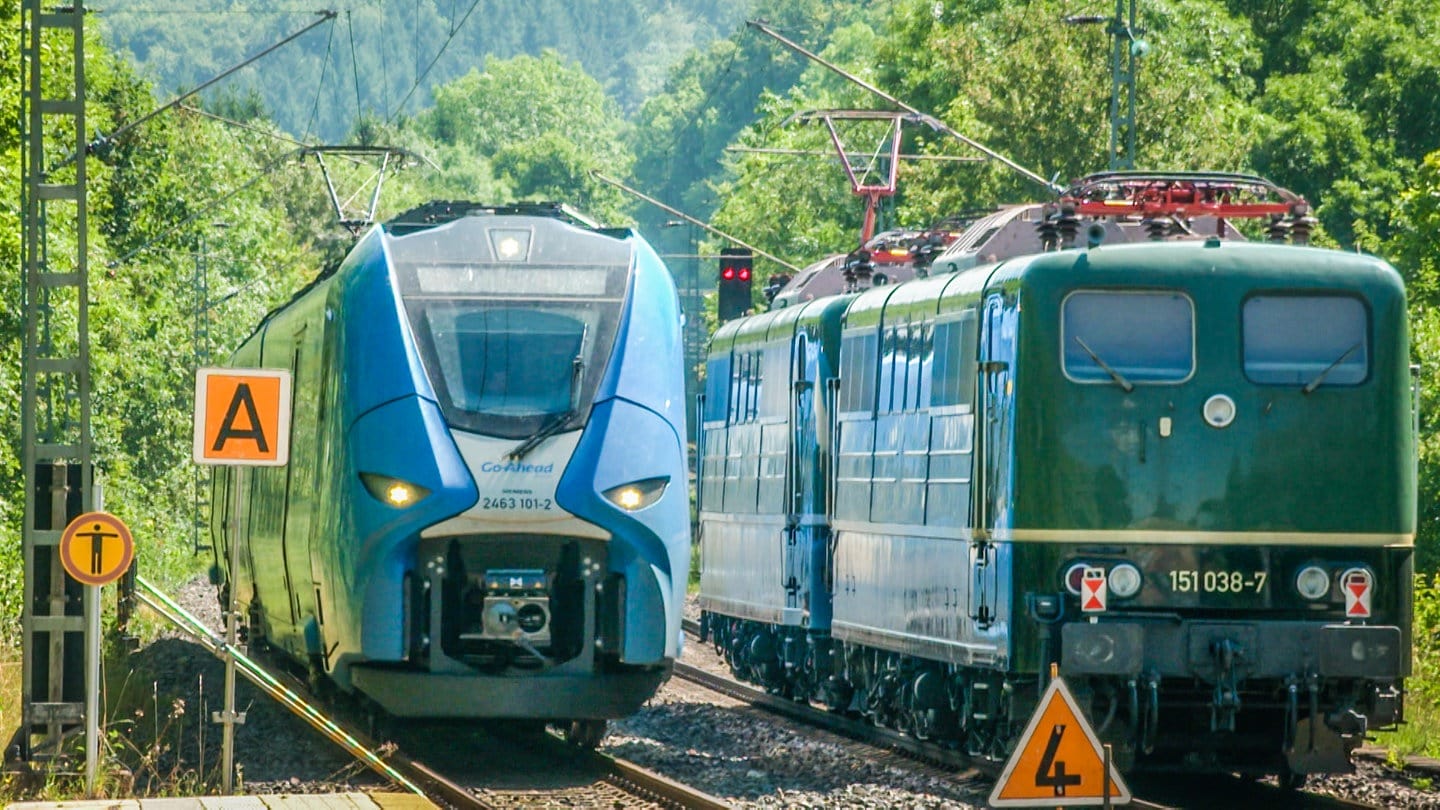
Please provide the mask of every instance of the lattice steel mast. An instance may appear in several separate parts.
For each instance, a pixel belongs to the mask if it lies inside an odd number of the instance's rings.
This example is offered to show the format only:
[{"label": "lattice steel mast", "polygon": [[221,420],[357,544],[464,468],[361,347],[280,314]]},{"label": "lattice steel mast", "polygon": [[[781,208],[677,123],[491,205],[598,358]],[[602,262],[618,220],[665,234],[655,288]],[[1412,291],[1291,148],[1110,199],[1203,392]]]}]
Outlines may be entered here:
[{"label": "lattice steel mast", "polygon": [[[24,566],[22,723],[18,741],[22,757],[59,755],[63,731],[87,720],[85,614],[99,589],[80,587],[65,575],[58,551],[60,534],[70,518],[94,507],[95,495],[92,476],[91,392],[88,337],[87,188],[83,2],[45,10],[39,0],[24,0],[24,135],[28,148],[24,166],[23,307],[24,313],[22,432],[25,503],[22,533]],[[36,735],[42,738],[38,752],[31,744]],[[97,742],[87,733],[87,751]]]}]

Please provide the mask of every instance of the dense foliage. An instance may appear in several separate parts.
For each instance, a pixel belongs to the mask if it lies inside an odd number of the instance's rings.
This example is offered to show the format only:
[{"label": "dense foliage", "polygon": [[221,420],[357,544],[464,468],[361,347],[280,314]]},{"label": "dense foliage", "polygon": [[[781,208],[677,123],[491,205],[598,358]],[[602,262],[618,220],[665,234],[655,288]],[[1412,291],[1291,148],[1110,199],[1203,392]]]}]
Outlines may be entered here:
[{"label": "dense foliage", "polygon": [[[348,4],[334,19],[245,71],[224,87],[227,94],[245,96],[253,91],[277,123],[294,134],[334,142],[344,140],[357,116],[369,114],[393,122],[428,108],[431,91],[463,75],[490,58],[507,58],[552,49],[580,65],[626,109],[635,109],[664,82],[666,70],[690,50],[734,29],[746,5],[702,0],[420,0],[410,3],[361,0]],[[142,64],[157,86],[168,92],[194,87],[314,22],[318,7],[293,2],[248,4],[227,0],[202,0],[179,7],[171,0],[118,0],[105,4],[103,20],[107,40],[120,54]]]}]

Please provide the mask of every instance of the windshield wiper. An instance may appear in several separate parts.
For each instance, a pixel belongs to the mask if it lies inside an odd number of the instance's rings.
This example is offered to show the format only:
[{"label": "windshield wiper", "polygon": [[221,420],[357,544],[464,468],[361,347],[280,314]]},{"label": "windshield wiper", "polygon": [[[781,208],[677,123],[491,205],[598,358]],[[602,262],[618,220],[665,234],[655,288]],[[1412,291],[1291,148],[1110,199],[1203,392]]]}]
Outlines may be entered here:
[{"label": "windshield wiper", "polygon": [[577,355],[572,361],[570,401],[569,409],[543,425],[536,432],[507,454],[507,458],[514,461],[520,460],[546,439],[556,434],[566,427],[577,413],[578,403],[579,384],[584,368],[583,356]]},{"label": "windshield wiper", "polygon": [[1074,339],[1097,365],[1109,374],[1118,385],[1127,393],[1133,392],[1134,385],[1118,371],[1109,365],[1077,335]]},{"label": "windshield wiper", "polygon": [[1336,368],[1354,353],[1357,349],[1361,348],[1362,342],[1356,342],[1319,373],[1301,389],[1303,394],[1309,394],[1315,391],[1328,374]]},{"label": "windshield wiper", "polygon": [[533,434],[506,454],[506,458],[513,461],[518,461],[541,444],[546,439],[562,431],[570,422],[576,411],[572,409],[558,415],[553,419],[543,425]]}]

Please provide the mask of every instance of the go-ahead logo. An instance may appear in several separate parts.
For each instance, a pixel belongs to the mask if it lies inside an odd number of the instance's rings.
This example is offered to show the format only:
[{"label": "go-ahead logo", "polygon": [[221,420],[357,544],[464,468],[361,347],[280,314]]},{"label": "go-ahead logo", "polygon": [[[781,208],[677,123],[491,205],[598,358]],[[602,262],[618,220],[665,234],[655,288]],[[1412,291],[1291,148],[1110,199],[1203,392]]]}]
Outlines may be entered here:
[{"label": "go-ahead logo", "polygon": [[502,463],[492,462],[483,462],[480,466],[480,471],[484,473],[524,473],[543,474],[554,473],[554,463],[542,464],[532,464],[513,462]]}]

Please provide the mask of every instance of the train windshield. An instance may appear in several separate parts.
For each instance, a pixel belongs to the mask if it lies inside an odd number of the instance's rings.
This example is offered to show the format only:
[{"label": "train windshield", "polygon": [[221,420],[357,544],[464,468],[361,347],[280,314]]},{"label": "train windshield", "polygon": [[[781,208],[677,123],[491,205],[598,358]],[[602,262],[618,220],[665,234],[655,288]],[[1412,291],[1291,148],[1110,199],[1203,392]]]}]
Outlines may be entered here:
[{"label": "train windshield", "polygon": [[1097,290],[1072,292],[1064,301],[1062,314],[1063,360],[1065,375],[1078,382],[1117,383],[1128,390],[1131,383],[1172,383],[1187,380],[1194,368],[1194,309],[1189,298],[1177,292]]},{"label": "train windshield", "polygon": [[[467,234],[451,232],[446,240],[414,241],[420,234],[396,240],[391,253],[413,334],[446,419],[453,428],[503,438],[523,438],[583,424],[613,344],[629,273],[629,246],[617,240],[540,220],[528,242],[528,261],[498,261],[483,250],[490,240],[469,239],[471,248],[480,247],[481,261],[460,254]],[[477,223],[462,221],[459,226],[478,229]]]},{"label": "train windshield", "polygon": [[1358,299],[1345,296],[1257,295],[1244,302],[1243,314],[1244,370],[1249,380],[1261,384],[1303,386],[1307,393],[1320,385],[1355,385],[1364,381],[1368,373],[1367,339],[1368,327],[1365,305]]}]

